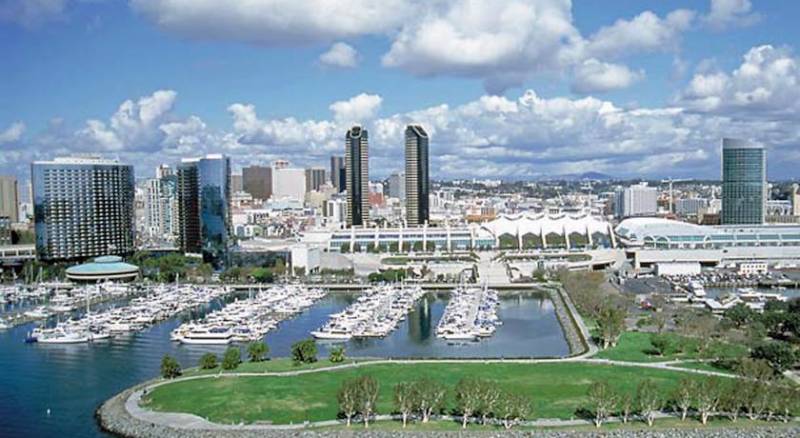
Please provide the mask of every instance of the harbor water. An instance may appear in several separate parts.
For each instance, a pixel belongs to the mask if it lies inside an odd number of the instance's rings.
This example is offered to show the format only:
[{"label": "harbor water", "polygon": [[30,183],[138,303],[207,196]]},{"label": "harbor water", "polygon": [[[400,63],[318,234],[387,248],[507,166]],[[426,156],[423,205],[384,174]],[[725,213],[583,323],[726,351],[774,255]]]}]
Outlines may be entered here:
[{"label": "harbor water", "polygon": [[[163,354],[172,354],[185,367],[195,366],[200,356],[206,352],[223,353],[225,346],[180,345],[169,340],[170,332],[182,322],[223,305],[218,301],[193,315],[185,314],[152,326],[141,332],[95,343],[59,345],[24,344],[23,340],[34,325],[29,324],[0,332],[0,437],[82,437],[105,436],[98,428],[93,417],[95,408],[106,399],[132,385],[157,376]],[[447,294],[430,293],[419,301],[395,331],[384,339],[352,340],[344,343],[347,356],[354,357],[540,357],[568,355],[568,347],[551,302],[546,295],[527,293],[501,295],[498,315],[503,323],[491,338],[468,344],[452,344],[436,338],[435,328],[447,304]],[[329,315],[340,311],[353,301],[354,294],[335,293],[327,296],[301,314],[285,322],[265,336],[272,357],[288,356],[293,342],[309,337],[309,332],[318,328],[328,319]],[[323,357],[332,343],[318,342]]]}]

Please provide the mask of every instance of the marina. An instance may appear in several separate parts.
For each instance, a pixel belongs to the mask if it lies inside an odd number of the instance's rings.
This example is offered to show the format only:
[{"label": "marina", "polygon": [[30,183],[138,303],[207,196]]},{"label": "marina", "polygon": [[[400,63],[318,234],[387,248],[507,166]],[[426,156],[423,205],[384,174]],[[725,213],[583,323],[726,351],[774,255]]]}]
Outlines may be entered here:
[{"label": "marina", "polygon": [[106,340],[112,337],[139,331],[156,323],[171,318],[180,313],[207,304],[211,301],[230,293],[230,289],[223,287],[215,287],[188,285],[160,285],[149,289],[146,296],[133,298],[126,305],[92,313],[87,300],[87,311],[79,316],[56,322],[55,326],[49,327],[45,324],[35,328],[26,335],[25,342],[30,343],[55,344],[81,343]]},{"label": "marina", "polygon": [[450,301],[437,327],[437,336],[448,341],[474,341],[480,338],[489,337],[493,335],[498,325],[502,324],[497,315],[497,308],[498,302],[497,291],[488,288],[470,287],[460,287],[453,291]]},{"label": "marina", "polygon": [[[174,355],[183,367],[195,366],[203,353],[212,352],[220,356],[227,345],[192,345],[171,341],[170,334],[176,328],[187,321],[199,319],[223,306],[221,297],[206,305],[144,328],[140,331],[94,343],[29,345],[22,342],[27,332],[33,329],[33,323],[0,332],[0,365],[5,371],[0,377],[0,387],[4,388],[4,397],[0,398],[0,436],[14,436],[14,431],[24,427],[28,436],[76,436],[89,437],[106,436],[97,428],[92,415],[98,404],[119,391],[141,381],[157,376],[161,359],[164,354]],[[453,345],[435,336],[435,329],[451,297],[448,293],[428,293],[416,302],[398,328],[383,338],[351,339],[342,343],[319,342],[320,357],[324,358],[333,346],[343,345],[349,357],[408,357],[429,358],[436,357],[469,358],[492,357],[551,357],[569,354],[569,349],[549,298],[545,293],[518,292],[499,295],[498,317],[504,321],[493,336],[467,345]],[[264,336],[272,357],[290,356],[291,345],[323,325],[331,315],[342,311],[357,300],[356,294],[338,293],[325,296],[301,313],[283,322]]]},{"label": "marina", "polygon": [[326,295],[325,290],[297,285],[282,285],[258,291],[255,296],[244,300],[238,300],[222,308],[207,315],[201,321],[193,321],[182,324],[171,333],[170,339],[184,344],[207,345],[225,345],[235,342],[247,342],[260,340],[271,330],[276,328],[281,322],[301,312]]},{"label": "marina", "polygon": [[388,285],[372,288],[360,295],[355,302],[342,312],[332,314],[330,320],[319,329],[311,332],[312,336],[317,339],[345,341],[354,338],[383,338],[397,328],[398,323],[404,320],[407,314],[416,301],[424,295],[423,289],[419,286],[407,287]]}]

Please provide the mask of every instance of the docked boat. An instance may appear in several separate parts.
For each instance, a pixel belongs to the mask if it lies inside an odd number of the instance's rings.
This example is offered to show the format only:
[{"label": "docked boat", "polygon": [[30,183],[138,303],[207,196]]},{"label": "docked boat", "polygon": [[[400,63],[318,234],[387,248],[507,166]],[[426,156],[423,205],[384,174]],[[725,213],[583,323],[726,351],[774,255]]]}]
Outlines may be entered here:
[{"label": "docked boat", "polygon": [[181,343],[186,344],[217,345],[226,345],[232,342],[233,334],[230,329],[222,327],[216,327],[218,328],[205,329],[201,328],[192,331],[183,336],[180,340]]}]

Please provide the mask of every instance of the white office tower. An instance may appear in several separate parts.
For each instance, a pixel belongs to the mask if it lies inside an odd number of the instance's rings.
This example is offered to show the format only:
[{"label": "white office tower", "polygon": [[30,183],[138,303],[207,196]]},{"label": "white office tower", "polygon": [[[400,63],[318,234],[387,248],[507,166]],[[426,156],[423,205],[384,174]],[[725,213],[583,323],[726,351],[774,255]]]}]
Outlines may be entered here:
[{"label": "white office tower", "polygon": [[145,183],[144,209],[145,231],[146,236],[152,239],[171,241],[177,237],[178,230],[177,215],[177,206],[176,183],[175,179],[168,176],[164,178],[148,179]]},{"label": "white office tower", "polygon": [[618,190],[615,197],[615,213],[617,217],[651,216],[657,214],[657,208],[658,190],[654,187],[649,187],[646,182],[628,187],[623,190]]},{"label": "white office tower", "polygon": [[361,226],[366,225],[369,219],[369,212],[370,208],[369,201],[368,138],[368,131],[356,125],[347,132],[345,150],[347,205],[347,226]]},{"label": "white office tower", "polygon": [[305,199],[306,189],[306,174],[305,169],[282,167],[277,168],[273,168],[273,198],[277,199],[286,198],[291,198],[301,202]]},{"label": "white office tower", "polygon": [[324,202],[323,216],[327,218],[329,223],[334,224],[340,224],[346,222],[347,208],[347,204],[346,200],[340,199],[331,199]]}]

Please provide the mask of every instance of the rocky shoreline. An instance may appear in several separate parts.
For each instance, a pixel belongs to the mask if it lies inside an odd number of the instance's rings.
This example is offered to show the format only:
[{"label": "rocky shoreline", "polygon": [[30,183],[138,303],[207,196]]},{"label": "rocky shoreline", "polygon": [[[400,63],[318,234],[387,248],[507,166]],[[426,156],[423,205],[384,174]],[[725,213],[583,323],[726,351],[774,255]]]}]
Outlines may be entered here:
[{"label": "rocky shoreline", "polygon": [[547,288],[553,304],[556,316],[561,326],[570,351],[570,355],[574,356],[586,353],[589,349],[587,341],[580,332],[568,306],[567,300],[566,293],[559,287]]}]

